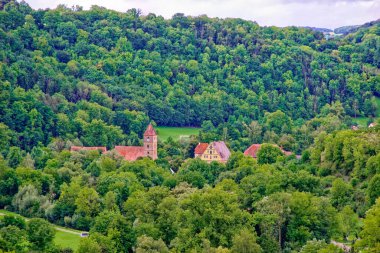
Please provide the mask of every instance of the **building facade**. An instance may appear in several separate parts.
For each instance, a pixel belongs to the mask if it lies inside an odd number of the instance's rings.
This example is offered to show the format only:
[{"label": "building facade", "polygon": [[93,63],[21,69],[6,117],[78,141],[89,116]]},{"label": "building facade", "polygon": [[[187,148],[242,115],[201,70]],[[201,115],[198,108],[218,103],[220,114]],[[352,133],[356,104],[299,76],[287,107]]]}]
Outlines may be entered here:
[{"label": "building facade", "polygon": [[149,124],[143,136],[143,146],[116,146],[114,150],[126,160],[131,161],[133,161],[141,157],[149,157],[154,160],[158,159],[157,150],[157,143],[158,139],[157,134],[155,130],[151,124]]},{"label": "building facade", "polygon": [[[134,161],[141,157],[149,157],[154,160],[158,159],[157,151],[157,146],[158,138],[157,134],[155,130],[151,124],[149,124],[143,136],[143,140],[144,146],[115,146],[114,150],[117,154],[121,156],[126,160],[130,161]],[[98,150],[105,154],[107,150],[106,147],[86,147],[72,146],[70,151],[93,150]]]},{"label": "building facade", "polygon": [[210,162],[215,161],[225,163],[227,162],[229,158],[231,153],[226,145],[223,141],[219,141],[217,142],[211,142],[210,144],[206,143],[199,143],[196,147],[194,153],[195,158],[200,158],[200,159],[210,163]]},{"label": "building facade", "polygon": [[157,134],[155,130],[151,124],[149,124],[144,134],[144,157],[150,157],[154,160],[156,160],[158,158],[157,151]]}]

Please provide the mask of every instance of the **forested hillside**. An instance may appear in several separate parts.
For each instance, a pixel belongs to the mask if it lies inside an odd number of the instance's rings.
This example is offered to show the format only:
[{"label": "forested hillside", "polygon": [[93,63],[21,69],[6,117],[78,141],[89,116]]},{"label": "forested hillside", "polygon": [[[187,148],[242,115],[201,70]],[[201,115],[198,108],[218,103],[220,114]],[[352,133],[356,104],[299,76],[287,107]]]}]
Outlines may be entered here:
[{"label": "forested hillside", "polygon": [[[374,117],[376,113],[375,96],[380,94],[378,68],[380,64],[380,29],[378,25],[354,35],[349,39],[326,41],[321,33],[301,28],[261,27],[254,22],[237,19],[221,19],[202,16],[192,18],[178,13],[168,20],[153,14],[143,16],[138,10],[132,9],[122,13],[95,6],[84,12],[80,7],[70,8],[60,6],[53,10],[33,10],[26,3],[11,2],[2,6],[0,13],[0,87],[1,93],[0,116],[1,127],[12,133],[11,143],[29,151],[39,143],[47,145],[53,136],[71,140],[78,138],[86,145],[113,145],[127,139],[131,143],[136,142],[136,134],[141,135],[149,119],[163,126],[200,126],[207,119],[216,127],[229,121],[228,131],[233,131],[232,123],[242,126],[255,120],[265,124],[265,113],[280,110],[300,127],[308,120],[324,113],[325,106],[336,102],[341,103],[342,115]],[[94,141],[91,133],[95,129],[105,137]],[[279,138],[290,131],[278,132]]]},{"label": "forested hillside", "polygon": [[[86,11],[81,8],[60,6],[52,10],[33,10],[25,2],[0,1],[0,209],[7,209],[6,216],[0,216],[0,252],[36,252],[69,253],[74,249],[64,249],[54,243],[54,230],[47,222],[89,232],[89,237],[81,239],[77,253],[145,252],[264,253],[343,253],[342,246],[351,248],[352,252],[372,253],[380,251],[380,110],[380,25],[376,22],[344,37],[326,41],[322,33],[303,28],[262,27],[252,21],[186,16],[178,13],[169,20],[153,14],[143,15],[135,8],[122,13],[95,6]],[[133,162],[125,161],[112,150],[115,145],[141,145],[142,134],[150,122],[160,126],[200,126],[200,133],[180,141],[170,138],[158,141],[158,159],[141,158]],[[194,148],[200,142],[210,142],[216,140],[225,141],[232,153],[226,164],[194,159]],[[71,145],[105,146],[111,151],[103,154],[97,151],[69,152]],[[242,154],[253,143],[265,143],[257,153],[257,160]],[[366,127],[350,129],[360,117]],[[27,222],[8,213],[13,212],[29,218]],[[280,148],[294,153],[285,157]],[[370,122],[375,122],[374,127],[366,128]]]}]

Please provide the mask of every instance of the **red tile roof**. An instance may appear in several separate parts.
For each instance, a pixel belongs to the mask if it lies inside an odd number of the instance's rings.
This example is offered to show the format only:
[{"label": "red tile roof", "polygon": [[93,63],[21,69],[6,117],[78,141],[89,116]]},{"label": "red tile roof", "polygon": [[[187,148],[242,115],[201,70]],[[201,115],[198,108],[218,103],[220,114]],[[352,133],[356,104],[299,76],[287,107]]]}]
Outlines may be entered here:
[{"label": "red tile roof", "polygon": [[153,124],[149,124],[145,132],[144,131],[144,136],[153,136],[157,135],[155,130],[152,125]]},{"label": "red tile roof", "polygon": [[124,159],[129,161],[133,161],[140,157],[144,157],[144,147],[140,146],[115,146],[115,151],[125,158]]},{"label": "red tile roof", "polygon": [[209,145],[208,143],[199,143],[196,147],[194,151],[194,154],[199,154],[199,155],[203,154]]},{"label": "red tile roof", "polygon": [[106,147],[100,147],[102,146],[96,147],[91,147],[75,146],[71,146],[70,151],[79,151],[83,150],[87,151],[92,150],[98,150],[102,152],[103,153],[104,153],[108,150],[107,149]]},{"label": "red tile roof", "polygon": [[257,153],[261,146],[261,144],[254,144],[249,147],[249,148],[245,150],[244,155],[254,157],[252,158],[257,158]]},{"label": "red tile roof", "polygon": [[[254,157],[252,158],[257,158],[257,153],[261,146],[261,144],[252,144],[249,148],[245,150],[244,155]],[[283,153],[284,154],[287,156],[292,155],[293,153],[289,151],[286,151],[281,148],[280,149]],[[277,147],[279,147],[276,145],[272,145]]]}]

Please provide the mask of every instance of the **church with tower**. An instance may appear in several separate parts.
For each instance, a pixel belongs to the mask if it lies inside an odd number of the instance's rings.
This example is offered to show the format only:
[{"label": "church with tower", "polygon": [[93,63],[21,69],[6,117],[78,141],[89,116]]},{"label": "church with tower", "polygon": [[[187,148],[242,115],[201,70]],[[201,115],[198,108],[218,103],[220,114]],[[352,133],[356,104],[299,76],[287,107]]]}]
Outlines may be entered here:
[{"label": "church with tower", "polygon": [[[141,157],[149,157],[154,160],[158,159],[157,152],[157,134],[155,130],[151,124],[149,124],[143,136],[143,146],[115,146],[114,151],[121,156],[126,160],[130,161],[134,161]],[[86,147],[72,146],[70,151],[93,150],[99,150],[103,153],[107,152],[105,147]]]},{"label": "church with tower", "polygon": [[149,124],[143,136],[143,146],[115,146],[115,151],[120,155],[126,160],[131,161],[133,161],[140,157],[149,157],[154,160],[158,159],[157,158],[157,134],[155,130],[151,124]]}]

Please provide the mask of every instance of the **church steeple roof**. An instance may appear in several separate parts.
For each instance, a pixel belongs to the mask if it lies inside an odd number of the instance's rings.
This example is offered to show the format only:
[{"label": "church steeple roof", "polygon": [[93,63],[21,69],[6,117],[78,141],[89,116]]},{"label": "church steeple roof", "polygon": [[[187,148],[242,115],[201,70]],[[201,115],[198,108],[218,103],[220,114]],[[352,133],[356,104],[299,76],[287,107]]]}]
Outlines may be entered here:
[{"label": "church steeple roof", "polygon": [[144,136],[153,136],[157,135],[155,130],[152,125],[153,124],[149,124],[144,134]]}]

